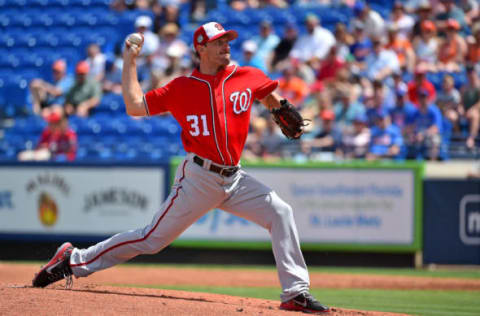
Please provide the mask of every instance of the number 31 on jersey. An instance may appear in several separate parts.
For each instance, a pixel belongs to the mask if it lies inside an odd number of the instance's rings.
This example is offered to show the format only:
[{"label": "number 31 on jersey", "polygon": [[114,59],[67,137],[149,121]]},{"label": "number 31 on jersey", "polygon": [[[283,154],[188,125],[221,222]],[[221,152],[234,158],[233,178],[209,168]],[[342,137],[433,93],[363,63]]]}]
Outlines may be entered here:
[{"label": "number 31 on jersey", "polygon": [[[199,116],[197,115],[187,115],[186,120],[187,122],[191,122],[190,125],[191,128],[189,132],[193,136],[199,136],[201,132],[203,137],[204,136],[209,136],[210,134],[207,124],[207,118],[205,114]],[[199,118],[200,116],[201,125],[203,126],[199,126]]]}]

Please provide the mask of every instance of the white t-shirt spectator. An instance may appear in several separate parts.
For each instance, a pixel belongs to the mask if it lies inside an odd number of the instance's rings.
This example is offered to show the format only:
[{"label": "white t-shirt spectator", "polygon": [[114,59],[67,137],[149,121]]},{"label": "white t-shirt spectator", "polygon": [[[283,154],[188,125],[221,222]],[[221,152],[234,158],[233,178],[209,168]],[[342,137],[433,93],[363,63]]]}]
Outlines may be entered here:
[{"label": "white t-shirt spectator", "polygon": [[319,59],[323,59],[329,52],[331,47],[336,44],[336,40],[333,34],[329,30],[324,28],[320,26],[317,26],[312,34],[306,34],[300,37],[296,42],[290,53],[290,57],[298,59],[302,61],[307,61],[315,57]]},{"label": "white t-shirt spectator", "polygon": [[394,72],[400,71],[400,64],[397,56],[395,52],[391,50],[386,49],[382,49],[378,55],[373,53],[368,55],[365,60],[366,64],[366,75],[370,80],[374,80],[379,79],[378,74],[386,68],[390,68],[391,71]]}]

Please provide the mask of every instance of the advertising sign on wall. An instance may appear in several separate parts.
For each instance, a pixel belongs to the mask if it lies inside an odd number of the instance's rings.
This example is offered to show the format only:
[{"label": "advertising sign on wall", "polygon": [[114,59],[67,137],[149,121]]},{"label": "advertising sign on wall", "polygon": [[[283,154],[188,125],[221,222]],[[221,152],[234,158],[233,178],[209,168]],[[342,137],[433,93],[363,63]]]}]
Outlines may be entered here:
[{"label": "advertising sign on wall", "polygon": [[432,179],[425,181],[424,188],[425,195],[424,200],[424,262],[428,264],[432,263],[443,264],[480,264],[480,181],[476,180]]},{"label": "advertising sign on wall", "polygon": [[[417,168],[353,168],[345,167],[327,168],[323,167],[309,168],[273,167],[269,166],[259,167],[246,167],[247,172],[276,191],[280,197],[292,206],[296,223],[302,242],[314,244],[345,245],[349,248],[355,249],[358,245],[375,248],[375,246],[394,247],[403,247],[403,249],[417,250],[420,246],[419,239],[419,195],[421,183]],[[270,236],[266,230],[250,222],[219,210],[216,210],[207,214],[183,233],[180,240],[270,241]]]},{"label": "advertising sign on wall", "polygon": [[7,168],[0,168],[0,233],[54,234],[105,235],[129,229],[142,227],[148,224],[164,199],[164,189],[165,181],[164,170],[159,168],[109,167],[17,167],[11,166]]}]

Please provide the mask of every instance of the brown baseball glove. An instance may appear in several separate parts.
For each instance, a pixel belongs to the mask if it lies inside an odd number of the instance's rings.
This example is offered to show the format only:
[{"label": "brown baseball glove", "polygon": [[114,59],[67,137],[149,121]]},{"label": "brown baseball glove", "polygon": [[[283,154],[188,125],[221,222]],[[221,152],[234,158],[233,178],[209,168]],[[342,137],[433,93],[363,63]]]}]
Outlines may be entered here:
[{"label": "brown baseball glove", "polygon": [[304,132],[303,128],[308,125],[308,120],[304,119],[301,115],[289,101],[285,99],[280,101],[281,107],[272,109],[271,113],[275,122],[280,128],[282,132],[287,138],[292,139],[299,139]]}]

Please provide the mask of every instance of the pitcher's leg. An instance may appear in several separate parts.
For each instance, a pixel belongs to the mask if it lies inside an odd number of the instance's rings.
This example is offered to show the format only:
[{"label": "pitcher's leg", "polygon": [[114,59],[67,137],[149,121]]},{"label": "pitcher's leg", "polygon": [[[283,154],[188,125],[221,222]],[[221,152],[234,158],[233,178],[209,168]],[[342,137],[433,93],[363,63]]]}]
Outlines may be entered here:
[{"label": "pitcher's leg", "polygon": [[283,292],[281,296],[282,301],[286,301],[309,289],[309,277],[307,269],[300,247],[299,239],[293,215],[292,208],[279,197],[274,191],[247,174],[242,172],[241,178],[232,193],[231,197],[220,206],[221,209],[256,223],[261,226],[269,230],[271,236],[273,253],[275,258],[279,277]]},{"label": "pitcher's leg", "polygon": [[140,254],[150,254],[157,253],[173,241],[194,222],[212,208],[216,206],[223,196],[221,190],[216,191],[214,186],[203,185],[201,191],[197,187],[199,181],[208,182],[208,179],[201,179],[202,175],[198,173],[189,172],[190,166],[184,165],[181,171],[177,171],[177,175],[182,174],[177,179],[168,198],[163,204],[161,210],[157,212],[150,224],[141,229],[127,231],[117,234],[110,238],[86,249],[74,249],[71,256],[70,265],[75,276],[81,277],[126,261]]}]

